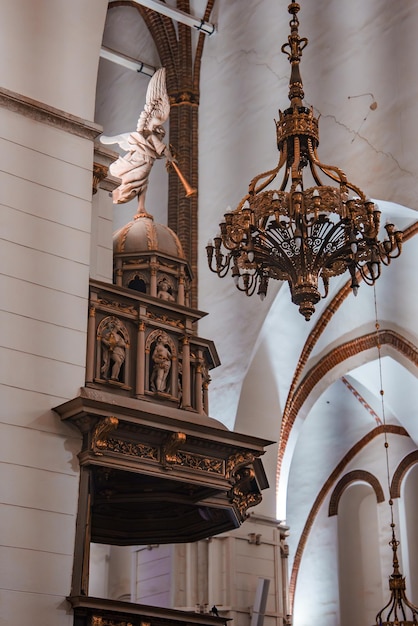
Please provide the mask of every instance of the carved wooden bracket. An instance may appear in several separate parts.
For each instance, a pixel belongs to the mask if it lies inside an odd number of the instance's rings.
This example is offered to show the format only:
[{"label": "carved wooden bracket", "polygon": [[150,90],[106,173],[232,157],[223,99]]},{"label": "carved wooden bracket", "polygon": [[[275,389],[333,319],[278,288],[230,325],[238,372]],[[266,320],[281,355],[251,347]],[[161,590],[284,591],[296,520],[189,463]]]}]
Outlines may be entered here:
[{"label": "carved wooden bracket", "polygon": [[99,421],[96,425],[92,433],[92,437],[91,446],[92,450],[95,455],[101,455],[103,454],[101,450],[107,449],[107,439],[111,431],[117,428],[119,421],[115,416],[109,416]]},{"label": "carved wooden bracket", "polygon": [[161,463],[166,469],[170,464],[174,464],[178,462],[177,451],[186,441],[186,434],[179,432],[175,433],[171,433],[164,443],[161,448]]}]

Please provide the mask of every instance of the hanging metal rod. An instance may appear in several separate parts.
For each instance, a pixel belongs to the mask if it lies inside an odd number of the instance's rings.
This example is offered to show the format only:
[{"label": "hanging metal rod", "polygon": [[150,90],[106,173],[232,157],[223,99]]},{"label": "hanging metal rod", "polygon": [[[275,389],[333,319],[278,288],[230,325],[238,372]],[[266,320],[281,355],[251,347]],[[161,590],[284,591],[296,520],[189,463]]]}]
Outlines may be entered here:
[{"label": "hanging metal rod", "polygon": [[216,30],[215,26],[212,24],[203,20],[198,19],[183,11],[171,7],[159,0],[133,0],[138,4],[144,6],[184,24],[185,24],[194,28],[205,34],[209,35],[213,34]]},{"label": "hanging metal rod", "polygon": [[140,73],[147,75],[149,77],[153,76],[156,70],[156,68],[146,64],[141,61],[137,60],[105,47],[102,47],[100,51],[100,57],[131,70]]}]

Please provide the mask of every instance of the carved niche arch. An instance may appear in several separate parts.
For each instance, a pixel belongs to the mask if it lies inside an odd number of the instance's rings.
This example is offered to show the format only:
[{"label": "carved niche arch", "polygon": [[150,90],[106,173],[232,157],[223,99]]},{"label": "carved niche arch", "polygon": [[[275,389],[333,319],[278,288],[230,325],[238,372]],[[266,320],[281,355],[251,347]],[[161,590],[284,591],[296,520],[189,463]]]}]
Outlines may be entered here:
[{"label": "carved niche arch", "polygon": [[145,272],[136,270],[134,270],[127,273],[124,278],[125,286],[141,293],[149,294],[149,278]]},{"label": "carved niche arch", "polygon": [[114,316],[107,316],[101,320],[97,327],[96,336],[96,379],[113,384],[120,385],[126,388],[129,380],[129,361],[130,339],[129,333],[124,323],[118,318]]},{"label": "carved niche arch", "polygon": [[148,391],[168,395],[177,399],[179,391],[178,378],[178,352],[176,344],[170,336],[163,330],[156,329],[150,332],[146,340],[145,348],[147,356],[146,363],[146,382]]}]

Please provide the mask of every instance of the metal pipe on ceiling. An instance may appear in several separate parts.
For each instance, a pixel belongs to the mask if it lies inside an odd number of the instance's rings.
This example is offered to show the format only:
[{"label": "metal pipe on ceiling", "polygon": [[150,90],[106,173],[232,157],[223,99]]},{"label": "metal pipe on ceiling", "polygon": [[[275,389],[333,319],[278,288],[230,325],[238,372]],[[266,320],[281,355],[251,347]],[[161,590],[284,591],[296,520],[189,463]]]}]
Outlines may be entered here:
[{"label": "metal pipe on ceiling", "polygon": [[214,25],[201,19],[201,20],[183,11],[171,7],[159,0],[133,0],[138,4],[153,10],[157,12],[196,29],[200,32],[209,35],[213,34],[216,30]]},{"label": "metal pipe on ceiling", "polygon": [[141,61],[137,60],[110,49],[102,46],[100,52],[100,57],[110,61],[133,71],[144,74],[150,77],[156,72],[156,68],[146,64]]}]

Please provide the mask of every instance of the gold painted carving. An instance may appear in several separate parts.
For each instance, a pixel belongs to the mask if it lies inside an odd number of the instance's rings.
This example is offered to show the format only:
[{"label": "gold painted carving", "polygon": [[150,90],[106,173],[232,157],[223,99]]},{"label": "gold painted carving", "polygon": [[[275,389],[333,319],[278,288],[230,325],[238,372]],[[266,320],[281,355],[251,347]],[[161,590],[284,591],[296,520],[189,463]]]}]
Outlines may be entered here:
[{"label": "gold painted carving", "polygon": [[110,438],[107,441],[106,447],[107,451],[141,458],[149,460],[158,461],[158,449],[154,447],[145,444],[137,443]]},{"label": "gold painted carving", "polygon": [[254,461],[256,457],[252,452],[247,451],[245,452],[238,452],[228,458],[226,465],[226,479],[232,479],[239,470]]},{"label": "gold painted carving", "polygon": [[248,467],[244,467],[240,471],[236,473],[237,482],[231,490],[230,493],[230,497],[232,502],[238,509],[243,518],[246,517],[246,512],[248,508],[255,506],[261,502],[262,497],[260,492],[251,490],[251,483],[255,477],[254,469]]},{"label": "gold painted carving", "polygon": [[119,421],[115,416],[109,416],[99,421],[96,425],[94,429],[92,434],[92,438],[91,447],[94,454],[99,455],[103,455],[102,450],[106,450],[108,445],[108,436],[111,431],[117,428]]},{"label": "gold painted carving", "polygon": [[234,493],[232,500],[233,504],[237,507],[240,513],[243,518],[247,517],[247,512],[248,508],[253,507],[260,503],[262,501],[262,497],[260,493],[250,493],[246,494],[238,493]]},{"label": "gold painted carving", "polygon": [[147,317],[152,320],[158,322],[160,322],[166,324],[183,329],[184,329],[184,324],[179,320],[177,320],[170,318],[166,315],[158,315],[154,314],[151,312],[147,312]]},{"label": "gold painted carving", "polygon": [[116,301],[107,300],[103,298],[98,300],[99,303],[103,306],[127,313],[135,315],[137,312],[135,307],[130,305],[129,305]]},{"label": "gold painted carving", "polygon": [[123,621],[118,620],[120,619],[105,618],[97,616],[92,616],[91,626],[133,626],[132,622]]},{"label": "gold painted carving", "polygon": [[93,195],[97,193],[100,182],[107,176],[108,172],[108,167],[104,165],[97,163],[93,163],[93,186],[92,191]]},{"label": "gold painted carving", "polygon": [[164,467],[167,467],[168,465],[178,463],[179,461],[177,454],[179,447],[185,443],[186,439],[186,434],[179,432],[175,433],[172,433],[167,439],[161,448],[161,462]]},{"label": "gold painted carving", "polygon": [[194,455],[186,452],[178,451],[177,456],[178,462],[181,466],[202,471],[223,475],[225,471],[225,464],[223,460],[214,458],[206,457],[199,455]]}]

